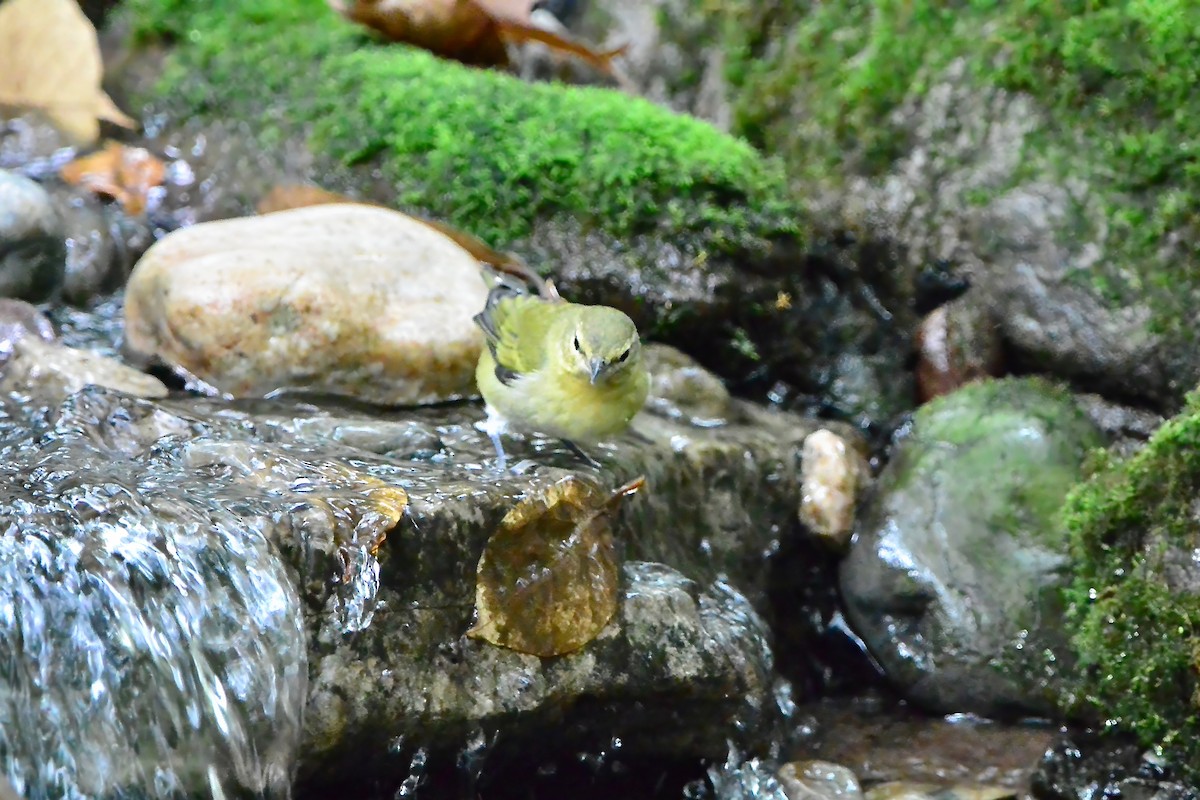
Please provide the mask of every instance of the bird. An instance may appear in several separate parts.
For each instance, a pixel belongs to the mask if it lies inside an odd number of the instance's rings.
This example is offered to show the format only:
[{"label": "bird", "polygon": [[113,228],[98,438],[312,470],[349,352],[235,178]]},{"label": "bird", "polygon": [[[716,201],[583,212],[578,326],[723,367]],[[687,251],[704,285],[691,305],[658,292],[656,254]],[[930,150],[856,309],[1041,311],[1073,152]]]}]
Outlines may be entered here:
[{"label": "bird", "polygon": [[509,431],[536,432],[557,438],[588,464],[600,466],[579,447],[621,433],[644,405],[651,385],[637,328],[628,315],[610,306],[577,304],[561,299],[550,284],[549,298],[530,293],[525,285],[504,275],[490,290],[483,310],[473,318],[483,332],[485,342],[476,369],[476,384],[485,402],[487,419],[482,426],[496,448],[498,469],[505,470],[507,461],[500,436]]}]

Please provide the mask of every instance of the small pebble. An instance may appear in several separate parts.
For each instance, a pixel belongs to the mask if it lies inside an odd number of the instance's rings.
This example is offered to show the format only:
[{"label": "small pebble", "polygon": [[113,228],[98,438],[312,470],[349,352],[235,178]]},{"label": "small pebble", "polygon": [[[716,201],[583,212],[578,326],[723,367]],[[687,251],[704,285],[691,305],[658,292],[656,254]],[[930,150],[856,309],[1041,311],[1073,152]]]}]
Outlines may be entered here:
[{"label": "small pebble", "polygon": [[720,378],[699,365],[694,359],[673,347],[656,343],[647,343],[644,347],[645,360],[652,377],[648,407],[662,416],[688,422],[696,426],[709,427],[720,425],[727,421],[730,408],[730,395]]},{"label": "small pebble", "polygon": [[849,545],[855,518],[855,510],[860,488],[869,476],[869,468],[863,455],[840,436],[826,429],[820,429],[806,437],[802,449],[802,495],[798,517],[814,534],[825,539],[840,550]]},{"label": "small pebble", "polygon": [[995,325],[989,314],[968,295],[935,309],[921,323],[916,336],[916,347],[918,354],[916,373],[919,401],[925,402],[935,397],[947,394],[967,383],[1003,373],[1003,360],[1000,339]]}]

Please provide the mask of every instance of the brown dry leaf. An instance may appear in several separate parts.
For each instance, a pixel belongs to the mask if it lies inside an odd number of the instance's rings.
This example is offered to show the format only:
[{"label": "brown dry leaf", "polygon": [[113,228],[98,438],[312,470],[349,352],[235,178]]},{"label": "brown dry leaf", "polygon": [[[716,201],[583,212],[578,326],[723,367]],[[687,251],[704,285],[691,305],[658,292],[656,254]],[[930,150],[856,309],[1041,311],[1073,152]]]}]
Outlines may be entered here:
[{"label": "brown dry leaf", "polygon": [[79,145],[91,144],[99,137],[99,118],[131,129],[137,122],[119,110],[100,87],[103,69],[96,30],[74,0],[8,0],[0,4],[0,104],[42,110],[53,123]]},{"label": "brown dry leaf", "polygon": [[275,186],[257,204],[257,213],[261,215],[310,206],[326,204],[348,203],[352,204],[360,202],[349,197],[314,186],[301,184]]},{"label": "brown dry leaf", "polygon": [[551,486],[542,496],[526,499],[510,510],[488,542],[477,568],[476,623],[466,635],[521,652],[544,657],[562,655],[583,647],[600,633],[616,611],[618,595],[618,571],[611,532],[612,518],[623,498],[638,491],[645,482],[640,476],[609,495],[577,477],[568,477]]},{"label": "brown dry leaf", "polygon": [[629,83],[612,62],[625,48],[601,51],[557,33],[535,26],[530,19],[534,3],[530,0],[327,0],[331,8],[348,19],[376,30],[388,39],[421,47],[441,56],[480,66],[509,66],[506,43],[522,44],[537,41],[556,52],[578,58],[623,84]]},{"label": "brown dry leaf", "polygon": [[163,162],[145,148],[133,147],[110,141],[102,150],[74,160],[61,168],[60,175],[66,182],[86,188],[97,194],[118,200],[130,215],[138,215],[144,211],[150,190],[163,184],[165,169]]},{"label": "brown dry leaf", "polygon": [[[446,223],[417,217],[412,218],[444,234],[482,263],[490,265],[500,271],[513,275],[534,286],[540,294],[548,299],[559,298],[552,286],[545,281],[520,258],[512,254],[498,252],[479,239]],[[260,215],[315,205],[343,203],[373,205],[377,204],[355,200],[350,197],[307,184],[293,184],[273,187],[257,204],[257,211]]]},{"label": "brown dry leaf", "polygon": [[507,53],[491,15],[472,0],[328,0],[331,8],[348,19],[373,29],[391,41],[401,42],[421,47],[441,56],[480,66],[503,65],[507,63]]},{"label": "brown dry leaf", "polygon": [[538,42],[558,53],[574,57],[585,62],[594,69],[613,78],[626,89],[631,89],[632,85],[626,75],[616,67],[614,60],[626,52],[627,46],[623,46],[609,50],[597,50],[589,45],[529,23],[499,18],[496,20],[501,36],[507,41],[519,44]]}]

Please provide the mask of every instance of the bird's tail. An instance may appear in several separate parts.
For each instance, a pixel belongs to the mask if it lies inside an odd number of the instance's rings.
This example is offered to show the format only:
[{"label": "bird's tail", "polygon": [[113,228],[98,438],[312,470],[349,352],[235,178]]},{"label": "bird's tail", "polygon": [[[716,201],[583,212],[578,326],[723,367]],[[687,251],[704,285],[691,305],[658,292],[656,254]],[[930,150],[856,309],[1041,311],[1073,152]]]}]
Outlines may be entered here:
[{"label": "bird's tail", "polygon": [[500,291],[504,297],[516,294],[535,294],[542,299],[551,302],[560,302],[561,298],[552,280],[543,278],[522,260],[510,254],[506,263],[484,263],[483,278],[488,284],[492,293]]}]

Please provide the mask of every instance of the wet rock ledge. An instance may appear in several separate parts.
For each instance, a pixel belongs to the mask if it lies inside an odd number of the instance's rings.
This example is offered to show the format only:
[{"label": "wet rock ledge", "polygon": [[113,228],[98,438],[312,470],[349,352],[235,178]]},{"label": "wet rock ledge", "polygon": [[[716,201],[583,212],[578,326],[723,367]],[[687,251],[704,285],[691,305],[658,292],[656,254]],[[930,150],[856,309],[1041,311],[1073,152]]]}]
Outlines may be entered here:
[{"label": "wet rock ledge", "polygon": [[[166,779],[192,789],[214,780],[227,789],[281,787],[298,757],[302,785],[397,773],[414,753],[456,752],[476,740],[529,753],[608,747],[616,734],[629,756],[722,756],[731,733],[750,749],[771,733],[772,655],[762,611],[764,553],[798,532],[800,448],[816,424],[729,399],[680,355],[655,349],[656,397],[623,439],[593,453],[605,466],[594,472],[553,441],[509,442],[519,472],[496,473],[477,405],[463,404],[387,413],[329,399],[299,398],[228,402],[178,395],[152,401],[95,384],[71,393],[69,381],[28,379],[0,400],[0,519],[20,532],[5,538],[4,580],[0,582],[0,675],[1,749],[31,769],[64,765],[78,751],[108,753],[95,771],[62,770],[62,779],[81,792],[132,791]],[[463,637],[472,622],[476,564],[487,538],[513,503],[575,473],[609,488],[644,473],[647,489],[626,504],[615,529],[622,565],[619,612],[597,639],[576,653],[544,660]],[[198,774],[201,764],[225,765],[223,772]],[[9,367],[30,356],[18,348]]]}]

